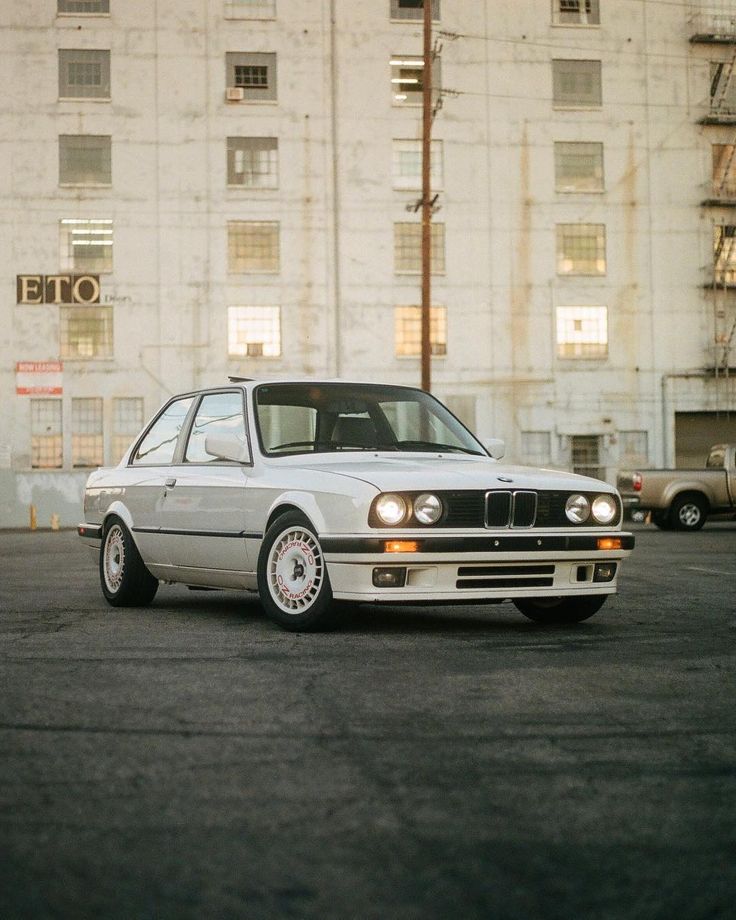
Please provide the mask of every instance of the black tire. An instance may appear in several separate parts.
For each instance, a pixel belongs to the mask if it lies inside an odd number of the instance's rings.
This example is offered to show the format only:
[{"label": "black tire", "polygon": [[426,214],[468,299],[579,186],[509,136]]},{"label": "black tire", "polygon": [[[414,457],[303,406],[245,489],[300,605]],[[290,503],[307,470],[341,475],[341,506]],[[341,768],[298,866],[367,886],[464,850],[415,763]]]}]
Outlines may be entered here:
[{"label": "black tire", "polygon": [[660,530],[671,530],[672,528],[669,519],[668,513],[665,511],[656,511],[652,513],[651,520]]},{"label": "black tire", "polygon": [[259,596],[267,616],[284,629],[296,632],[318,631],[335,627],[336,615],[329,577],[318,538],[311,524],[305,516],[297,512],[288,512],[276,519],[266,532],[259,555],[257,571]]},{"label": "black tire", "polygon": [[151,603],[157,591],[159,582],[147,569],[127,528],[119,518],[111,517],[105,523],[100,551],[99,564],[100,581],[103,595],[109,604],[116,607],[131,606],[145,606]]},{"label": "black tire", "polygon": [[514,604],[521,613],[530,619],[542,624],[566,624],[580,622],[594,615],[603,605],[607,599],[608,595],[592,595],[561,597],[537,598],[521,598],[514,600]]},{"label": "black tire", "polygon": [[704,498],[698,495],[683,495],[677,497],[671,505],[669,515],[669,522],[672,529],[684,531],[696,531],[701,529],[704,525],[707,517],[708,507]]}]

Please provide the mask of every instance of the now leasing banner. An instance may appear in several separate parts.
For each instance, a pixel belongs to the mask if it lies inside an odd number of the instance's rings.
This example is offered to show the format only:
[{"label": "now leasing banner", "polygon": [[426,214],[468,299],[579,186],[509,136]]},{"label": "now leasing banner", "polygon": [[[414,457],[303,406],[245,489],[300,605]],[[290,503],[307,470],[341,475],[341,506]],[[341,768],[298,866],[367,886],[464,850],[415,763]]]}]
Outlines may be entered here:
[{"label": "now leasing banner", "polygon": [[58,361],[38,362],[16,362],[16,395],[50,395],[57,396],[62,395],[63,389],[62,379],[63,369],[63,363]]}]

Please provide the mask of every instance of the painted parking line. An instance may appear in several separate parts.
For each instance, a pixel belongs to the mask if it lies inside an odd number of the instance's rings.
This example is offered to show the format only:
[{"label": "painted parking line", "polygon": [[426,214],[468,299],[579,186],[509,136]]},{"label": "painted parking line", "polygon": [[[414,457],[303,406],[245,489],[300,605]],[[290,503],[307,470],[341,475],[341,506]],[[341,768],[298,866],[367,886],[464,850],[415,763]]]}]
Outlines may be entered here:
[{"label": "painted parking line", "polygon": [[730,576],[732,577],[736,577],[736,571],[727,571],[707,568],[703,567],[689,566],[685,566],[684,568],[691,571],[695,571],[709,574]]}]

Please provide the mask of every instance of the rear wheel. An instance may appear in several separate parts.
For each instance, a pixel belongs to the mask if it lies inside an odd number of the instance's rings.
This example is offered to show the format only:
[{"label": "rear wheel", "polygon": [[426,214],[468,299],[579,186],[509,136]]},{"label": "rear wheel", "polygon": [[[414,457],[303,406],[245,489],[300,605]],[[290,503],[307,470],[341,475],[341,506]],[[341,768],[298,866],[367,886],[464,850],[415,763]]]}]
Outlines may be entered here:
[{"label": "rear wheel", "polygon": [[104,527],[99,563],[100,577],[102,593],[111,606],[146,606],[153,600],[158,588],[158,581],[147,569],[128,530],[119,518],[109,518]]},{"label": "rear wheel", "polygon": [[700,529],[704,526],[707,515],[707,506],[705,500],[697,495],[685,495],[677,498],[672,503],[669,516],[670,524],[674,529],[688,531],[695,531]]},{"label": "rear wheel", "polygon": [[514,604],[522,614],[538,623],[547,624],[560,624],[580,622],[594,615],[604,604],[609,595],[587,595],[583,596],[539,598],[521,598],[514,600]]},{"label": "rear wheel", "polygon": [[669,519],[668,513],[665,511],[656,511],[652,513],[651,520],[659,529],[666,530],[672,529]]}]

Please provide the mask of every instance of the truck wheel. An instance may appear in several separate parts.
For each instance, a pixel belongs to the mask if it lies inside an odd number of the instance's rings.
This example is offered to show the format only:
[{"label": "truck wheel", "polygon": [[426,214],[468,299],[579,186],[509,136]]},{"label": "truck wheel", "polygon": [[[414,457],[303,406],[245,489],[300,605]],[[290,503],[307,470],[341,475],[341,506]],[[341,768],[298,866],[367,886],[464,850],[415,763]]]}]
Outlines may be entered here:
[{"label": "truck wheel", "polygon": [[669,516],[670,525],[674,529],[686,531],[695,531],[701,529],[706,521],[707,513],[707,505],[702,497],[695,495],[685,495],[677,498],[672,503]]},{"label": "truck wheel", "polygon": [[607,599],[608,595],[587,595],[583,596],[531,598],[519,598],[512,602],[522,614],[538,623],[545,624],[566,624],[580,622],[594,615],[603,605]]},{"label": "truck wheel", "polygon": [[100,552],[99,565],[101,587],[104,597],[111,606],[146,606],[153,600],[158,588],[158,581],[147,569],[128,530],[119,518],[111,517],[105,524]]},{"label": "truck wheel", "polygon": [[657,511],[652,513],[651,520],[659,529],[666,530],[672,529],[667,512],[665,511]]}]

